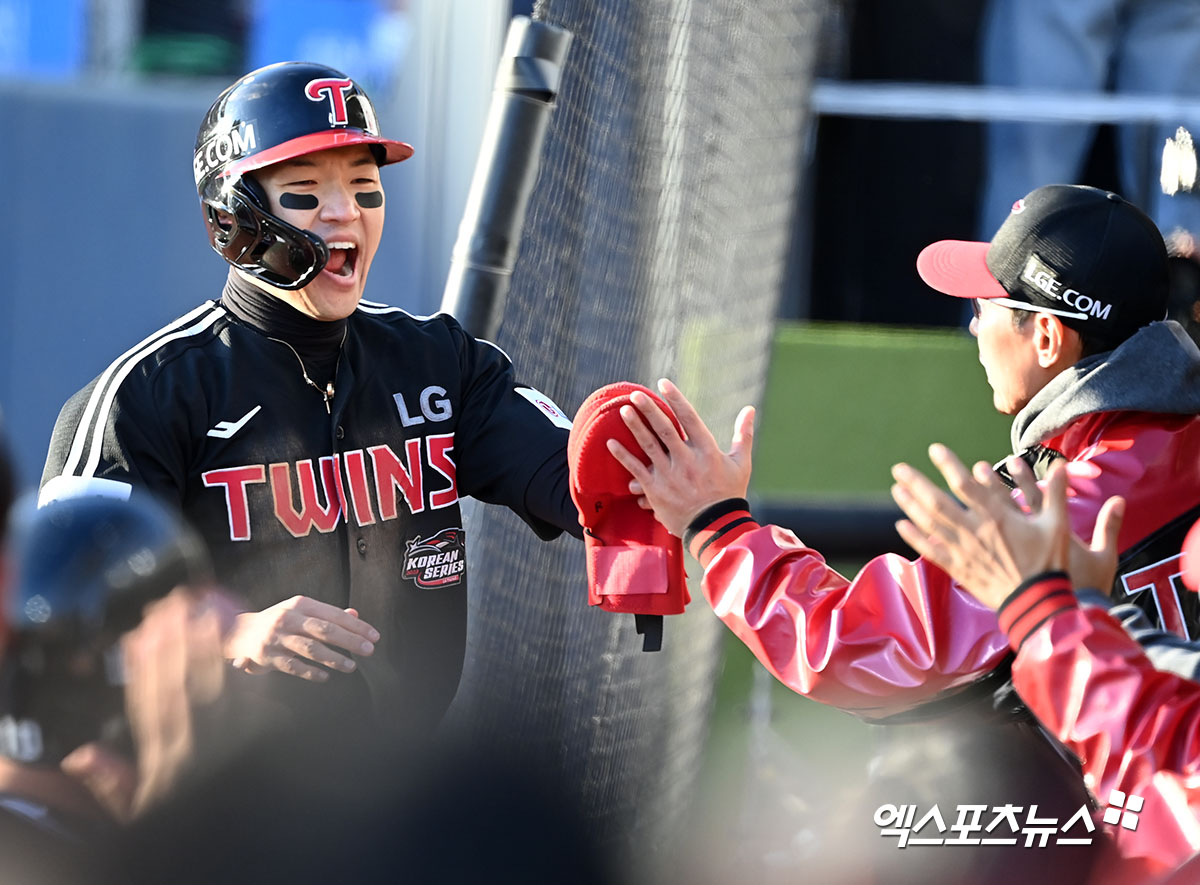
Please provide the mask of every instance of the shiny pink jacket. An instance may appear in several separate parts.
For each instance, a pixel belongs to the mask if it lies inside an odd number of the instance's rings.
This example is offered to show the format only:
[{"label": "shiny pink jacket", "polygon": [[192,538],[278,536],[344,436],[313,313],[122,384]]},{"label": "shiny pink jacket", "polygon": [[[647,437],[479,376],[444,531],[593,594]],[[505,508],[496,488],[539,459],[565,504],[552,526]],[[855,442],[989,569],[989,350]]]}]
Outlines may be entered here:
[{"label": "shiny pink jacket", "polygon": [[1017,654],[1013,667],[1013,681],[1021,698],[1044,726],[1080,758],[1087,781],[1101,808],[1120,818],[1130,809],[1135,813],[1125,820],[1136,828],[1110,824],[1104,829],[1115,838],[1126,871],[1137,869],[1140,882],[1179,866],[1200,848],[1200,684],[1155,668],[1136,641],[1102,608],[1081,608],[1064,573],[1044,575],[1023,585],[1000,609],[1000,622]]},{"label": "shiny pink jacket", "polygon": [[[688,547],[705,568],[702,589],[716,613],[775,676],[794,690],[816,700],[867,717],[880,717],[909,709],[968,684],[996,666],[1010,650],[994,614],[930,563],[889,554],[872,559],[851,581],[828,566],[819,552],[808,548],[787,529],[757,524],[744,509],[731,506],[710,511],[710,518],[689,528]],[[1099,508],[1110,495],[1123,495],[1129,503],[1119,542],[1125,550],[1200,502],[1200,417],[1137,412],[1111,412],[1084,416],[1045,444],[1067,457],[1072,529],[1089,538]]]}]

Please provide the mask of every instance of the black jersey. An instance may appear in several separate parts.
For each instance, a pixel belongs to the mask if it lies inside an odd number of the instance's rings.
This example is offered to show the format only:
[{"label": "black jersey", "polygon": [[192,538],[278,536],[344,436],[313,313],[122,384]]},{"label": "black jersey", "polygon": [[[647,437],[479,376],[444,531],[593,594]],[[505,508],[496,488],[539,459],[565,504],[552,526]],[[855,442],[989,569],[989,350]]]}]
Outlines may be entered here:
[{"label": "black jersey", "polygon": [[[363,301],[347,320],[331,390],[311,382],[295,349],[232,314],[227,302],[208,302],[129,349],[63,407],[55,428],[42,481],[41,500],[84,492],[125,494],[143,487],[177,504],[210,545],[219,579],[257,611],[298,594],[354,610],[382,633],[373,656],[358,659],[358,669],[318,685],[277,673],[245,678],[254,688],[297,704],[322,703],[331,690],[358,695],[355,705],[402,725],[436,723],[453,696],[461,674],[466,626],[465,538],[458,500],[466,496],[511,507],[544,539],[578,527],[565,482],[568,421],[548,397],[515,383],[511,361],[497,346],[471,337],[451,316],[415,317],[397,308]],[[530,497],[547,496],[544,477],[555,477],[556,504],[530,508]]]}]

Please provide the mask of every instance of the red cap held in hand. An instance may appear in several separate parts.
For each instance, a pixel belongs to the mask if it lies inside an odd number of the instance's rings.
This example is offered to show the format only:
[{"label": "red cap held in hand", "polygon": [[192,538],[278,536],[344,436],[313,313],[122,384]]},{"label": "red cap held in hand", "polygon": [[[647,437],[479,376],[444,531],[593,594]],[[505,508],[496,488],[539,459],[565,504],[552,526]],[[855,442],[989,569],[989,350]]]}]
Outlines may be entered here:
[{"label": "red cap held in hand", "polygon": [[574,419],[568,446],[572,498],[580,512],[585,534],[590,603],[609,611],[649,615],[681,614],[690,600],[687,588],[682,541],[670,534],[651,512],[638,506],[637,497],[628,490],[632,477],[607,449],[607,440],[616,439],[632,453],[643,451],[620,416],[621,407],[630,403],[630,393],[640,391],[652,398],[683,434],[677,418],[662,399],[642,385],[623,382],[600,387],[583,402]]}]

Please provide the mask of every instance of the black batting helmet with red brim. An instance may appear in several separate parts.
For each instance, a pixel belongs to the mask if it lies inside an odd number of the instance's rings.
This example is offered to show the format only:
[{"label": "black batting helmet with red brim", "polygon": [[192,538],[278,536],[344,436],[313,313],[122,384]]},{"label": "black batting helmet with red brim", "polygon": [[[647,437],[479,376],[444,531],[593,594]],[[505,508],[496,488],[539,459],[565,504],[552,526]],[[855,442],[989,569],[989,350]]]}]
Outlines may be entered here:
[{"label": "black batting helmet with red brim", "polygon": [[403,161],[414,153],[410,144],[382,137],[372,103],[359,85],[343,73],[327,66],[305,62],[284,62],[263,67],[244,76],[222,92],[207,113],[197,135],[193,161],[195,182],[202,202],[211,246],[230,264],[282,289],[299,289],[316,277],[328,259],[328,248],[315,234],[296,228],[270,212],[260,188],[247,173],[325,149],[367,144],[380,166]]}]

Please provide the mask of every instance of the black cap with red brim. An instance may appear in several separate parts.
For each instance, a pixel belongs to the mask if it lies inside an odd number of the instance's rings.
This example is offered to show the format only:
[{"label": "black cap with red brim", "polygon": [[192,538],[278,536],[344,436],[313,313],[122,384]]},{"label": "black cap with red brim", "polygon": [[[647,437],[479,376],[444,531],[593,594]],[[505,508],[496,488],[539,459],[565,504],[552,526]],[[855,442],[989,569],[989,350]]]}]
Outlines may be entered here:
[{"label": "black cap with red brim", "polygon": [[1055,314],[1074,329],[1097,333],[1101,338],[1120,340],[1149,323],[1166,317],[1168,268],[1164,239],[1152,221],[1141,211],[1115,193],[1077,185],[1050,185],[1038,188],[1016,203],[990,243],[950,240],[936,242],[922,250],[916,262],[919,275],[932,288],[955,297],[988,299],[1005,306]]}]

